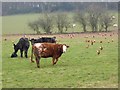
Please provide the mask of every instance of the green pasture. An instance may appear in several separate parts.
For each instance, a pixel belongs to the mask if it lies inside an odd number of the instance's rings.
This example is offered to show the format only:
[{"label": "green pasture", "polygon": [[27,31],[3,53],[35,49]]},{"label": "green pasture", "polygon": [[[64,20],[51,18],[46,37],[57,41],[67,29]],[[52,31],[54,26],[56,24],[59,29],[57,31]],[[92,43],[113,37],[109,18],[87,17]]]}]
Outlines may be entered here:
[{"label": "green pasture", "polygon": [[37,14],[27,14],[23,15],[19,15],[7,16],[3,16],[2,19],[2,33],[5,34],[16,34],[21,33],[22,34],[29,33],[33,33],[35,32],[31,30],[28,26],[28,22],[30,22],[36,20],[36,18],[37,18],[41,15]]},{"label": "green pasture", "polygon": [[[40,64],[41,68],[37,68],[35,63],[31,63],[30,61],[31,47],[28,54],[29,58],[20,58],[20,54],[18,53],[19,57],[15,58],[10,58],[11,53],[13,52],[12,41],[18,42],[19,36],[3,36],[2,43],[2,87],[5,88],[76,88],[89,87],[91,88],[100,87],[104,88],[105,87],[111,88],[118,87],[118,43],[117,36],[116,32],[112,37],[109,37],[110,33],[108,33],[107,38],[100,36],[96,33],[94,38],[91,36],[95,34],[92,34],[76,34],[75,37],[71,38],[66,35],[62,35],[65,36],[62,38],[57,35],[58,43],[64,43],[70,46],[66,53],[63,54],[59,59],[59,60],[55,66],[52,65],[52,61],[51,58],[46,58],[48,59],[42,58]],[[90,43],[85,42],[86,39],[94,40],[95,39],[96,41],[96,43],[88,48],[85,47]],[[97,55],[96,49],[97,51],[101,45],[103,46],[103,50],[102,50],[100,55]],[[104,43],[99,43],[100,40],[104,41],[102,42]],[[88,38],[84,38],[84,36],[88,36]],[[114,42],[111,42],[112,39],[114,39]],[[107,43],[109,39],[110,43]],[[7,41],[4,40],[6,37]]]},{"label": "green pasture", "polygon": [[[30,13],[32,14],[27,14],[21,15],[23,14],[18,15],[4,16],[2,16],[2,34],[35,34],[35,32],[28,27],[28,23],[36,20],[43,15],[41,14],[36,14]],[[68,16],[70,20],[68,21],[70,21],[77,24],[75,28],[69,28],[67,32],[82,32],[82,26],[78,23],[72,19],[75,14],[76,13],[68,12],[64,12],[67,13]],[[112,15],[116,16],[116,19],[112,21],[114,22],[112,23],[117,23],[118,21],[118,13],[114,11],[110,11],[110,15],[112,16]],[[52,30],[53,33],[57,33],[58,31],[58,30],[54,24],[54,28]],[[91,29],[88,25],[87,27],[87,31],[91,31]],[[117,29],[111,26],[109,29],[110,30],[112,30]],[[44,32],[41,28],[41,33],[42,33]],[[52,15],[54,15],[57,13],[52,13]]]}]

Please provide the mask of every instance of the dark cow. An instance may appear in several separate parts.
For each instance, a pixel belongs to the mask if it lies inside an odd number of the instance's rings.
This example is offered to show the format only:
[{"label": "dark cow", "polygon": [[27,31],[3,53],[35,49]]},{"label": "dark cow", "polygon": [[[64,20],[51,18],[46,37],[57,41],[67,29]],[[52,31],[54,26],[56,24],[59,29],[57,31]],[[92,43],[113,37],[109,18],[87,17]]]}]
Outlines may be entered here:
[{"label": "dark cow", "polygon": [[38,39],[31,38],[33,39],[30,40],[32,45],[36,43],[56,43],[56,37],[51,37],[53,38],[49,37],[42,37]]},{"label": "dark cow", "polygon": [[20,38],[18,43],[16,45],[13,43],[14,48],[14,52],[12,53],[11,58],[16,57],[17,57],[17,53],[19,49],[20,50],[21,56],[22,58],[23,56],[23,52],[24,50],[25,57],[28,58],[27,53],[30,45],[29,42],[28,38],[22,37],[24,38]]},{"label": "dark cow", "polygon": [[63,52],[64,54],[69,46],[65,45],[67,44],[62,44],[48,43],[36,43],[32,46],[31,61],[31,62],[35,62],[33,60],[33,54],[34,54],[36,61],[38,69],[40,66],[39,67],[39,62],[40,58],[45,58],[52,57],[52,63],[53,65],[57,63],[58,59],[62,54]]}]

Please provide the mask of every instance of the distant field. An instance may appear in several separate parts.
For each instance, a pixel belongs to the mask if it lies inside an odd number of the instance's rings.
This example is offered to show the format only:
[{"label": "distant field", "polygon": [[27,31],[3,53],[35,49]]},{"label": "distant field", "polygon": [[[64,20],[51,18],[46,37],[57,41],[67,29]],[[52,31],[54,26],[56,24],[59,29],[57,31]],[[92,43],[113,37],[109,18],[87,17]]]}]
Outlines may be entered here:
[{"label": "distant field", "polygon": [[[2,73],[3,77],[2,78],[3,88],[78,88],[87,87],[93,88],[97,87],[104,88],[117,88],[118,86],[118,40],[118,36],[116,32],[115,31],[113,35],[112,31],[111,33],[108,33],[106,38],[105,40],[105,36],[101,36],[104,34],[99,35],[96,33],[92,34],[73,34],[74,37],[71,38],[70,36],[66,35],[56,35],[59,44],[60,43],[64,43],[70,46],[70,47],[67,52],[62,55],[59,59],[58,63],[54,66],[52,66],[52,63],[51,58],[46,58],[48,59],[42,58],[40,64],[41,68],[40,69],[36,68],[36,63],[30,63],[30,59],[31,47],[29,50],[28,58],[29,59],[17,57],[19,58],[10,58],[11,53],[13,52],[12,41],[15,41],[15,44],[21,36],[3,36],[2,45]],[[103,45],[103,50],[102,50],[100,55],[97,55],[96,49],[97,51],[101,45],[102,47]],[[87,40],[96,40],[96,41],[94,45],[90,45],[90,43],[84,41],[86,41]],[[41,35],[35,36],[27,35],[27,37],[37,37]],[[101,39],[104,43],[99,43],[100,41]],[[86,48],[89,43],[89,48]],[[7,41],[3,40],[7,38]],[[95,38],[92,37],[94,34]],[[84,37],[88,37],[89,38],[84,38]],[[112,36],[109,35],[111,34]],[[113,38],[113,43],[112,41]],[[109,41],[110,43],[107,42]]]},{"label": "distant field", "polygon": [[8,16],[4,16],[2,19],[2,26],[3,26],[2,30],[3,34],[15,34],[22,33],[20,34],[29,33],[35,33],[30,29],[29,28],[27,25],[28,25],[28,22],[33,21],[39,17],[39,14],[26,14],[24,15],[18,15]]},{"label": "distant field", "polygon": [[[2,33],[5,34],[34,34],[35,32],[28,27],[28,23],[37,19],[42,15],[40,14],[25,14],[23,15],[19,15],[5,16],[2,17]],[[68,32],[81,32],[82,30],[82,29],[81,25],[77,23],[77,26],[74,28],[72,28],[68,29],[67,33]],[[111,11],[111,15],[115,15],[116,16],[116,20],[115,18],[114,23],[117,23],[118,19],[118,17],[117,12],[115,12]],[[73,18],[74,13],[67,13],[67,14],[71,20],[72,16]],[[51,30],[54,32],[58,32],[57,29],[58,28],[55,28]],[[89,31],[92,29],[89,27],[87,27],[87,30]],[[116,28],[111,27],[108,29],[113,30]],[[43,30],[40,31],[43,32]],[[53,14],[55,14],[54,12]]]}]

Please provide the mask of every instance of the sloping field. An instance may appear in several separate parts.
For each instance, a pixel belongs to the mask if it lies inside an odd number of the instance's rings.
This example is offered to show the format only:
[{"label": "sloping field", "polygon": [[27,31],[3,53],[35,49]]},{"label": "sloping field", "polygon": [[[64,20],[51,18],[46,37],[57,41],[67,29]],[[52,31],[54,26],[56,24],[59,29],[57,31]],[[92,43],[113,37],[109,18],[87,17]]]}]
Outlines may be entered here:
[{"label": "sloping field", "polygon": [[2,19],[2,28],[3,26],[2,30],[3,34],[15,34],[22,33],[20,34],[29,33],[34,33],[28,26],[28,22],[29,22],[33,21],[41,15],[38,14],[27,14],[23,15],[18,15],[8,16],[4,16]]}]

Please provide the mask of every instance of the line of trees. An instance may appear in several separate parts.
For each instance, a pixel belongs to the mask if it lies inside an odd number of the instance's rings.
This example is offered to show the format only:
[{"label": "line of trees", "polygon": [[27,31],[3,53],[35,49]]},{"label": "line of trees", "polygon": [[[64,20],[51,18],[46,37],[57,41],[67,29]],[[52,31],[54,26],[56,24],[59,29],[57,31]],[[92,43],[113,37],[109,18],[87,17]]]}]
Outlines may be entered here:
[{"label": "line of trees", "polygon": [[50,14],[46,13],[44,13],[44,15],[42,17],[38,18],[38,20],[31,22],[28,23],[28,26],[38,34],[42,33],[41,32],[41,29],[48,34],[51,34],[52,33],[52,29],[55,27],[57,27],[59,32],[60,33],[64,33],[62,32],[67,31],[70,26],[69,18],[68,18],[67,14],[63,13],[58,13],[55,15]]},{"label": "line of trees", "polygon": [[75,20],[79,22],[83,27],[83,31],[86,32],[87,31],[86,28],[88,23],[91,28],[93,32],[100,31],[104,30],[105,28],[106,33],[108,31],[108,27],[111,26],[113,19],[112,21],[112,16],[108,13],[107,9],[105,9],[99,5],[93,4],[92,3],[90,7],[89,5],[89,8],[85,11],[87,12],[78,12],[76,15],[76,19]]},{"label": "line of trees", "polygon": [[11,15],[18,14],[33,13],[41,13],[46,11],[47,12],[65,11],[70,12],[68,11],[73,11],[77,9],[81,10],[85,10],[87,8],[92,4],[95,3],[93,4],[98,4],[106,9],[111,10],[117,10],[118,6],[118,3],[116,2],[2,2],[2,15]]},{"label": "line of trees", "polygon": [[113,25],[112,24],[112,20],[113,21],[112,17],[108,11],[106,10],[108,9],[102,9],[104,8],[99,6],[101,5],[96,5],[94,4],[90,6],[90,7],[83,11],[79,10],[81,11],[77,10],[78,11],[74,12],[73,19],[72,17],[73,20],[70,20],[69,16],[65,13],[61,12],[60,14],[60,12],[54,15],[50,13],[44,13],[43,17],[41,17],[37,20],[33,22],[29,22],[28,25],[32,30],[36,31],[37,34],[40,34],[41,33],[41,29],[48,34],[51,34],[53,29],[54,28],[56,27],[57,28],[59,33],[63,33],[69,29],[70,28],[72,28],[73,22],[74,21],[74,23],[77,23],[82,26],[83,32],[88,32],[87,27],[91,27],[92,32],[102,31],[106,31],[107,33],[109,26]]}]

